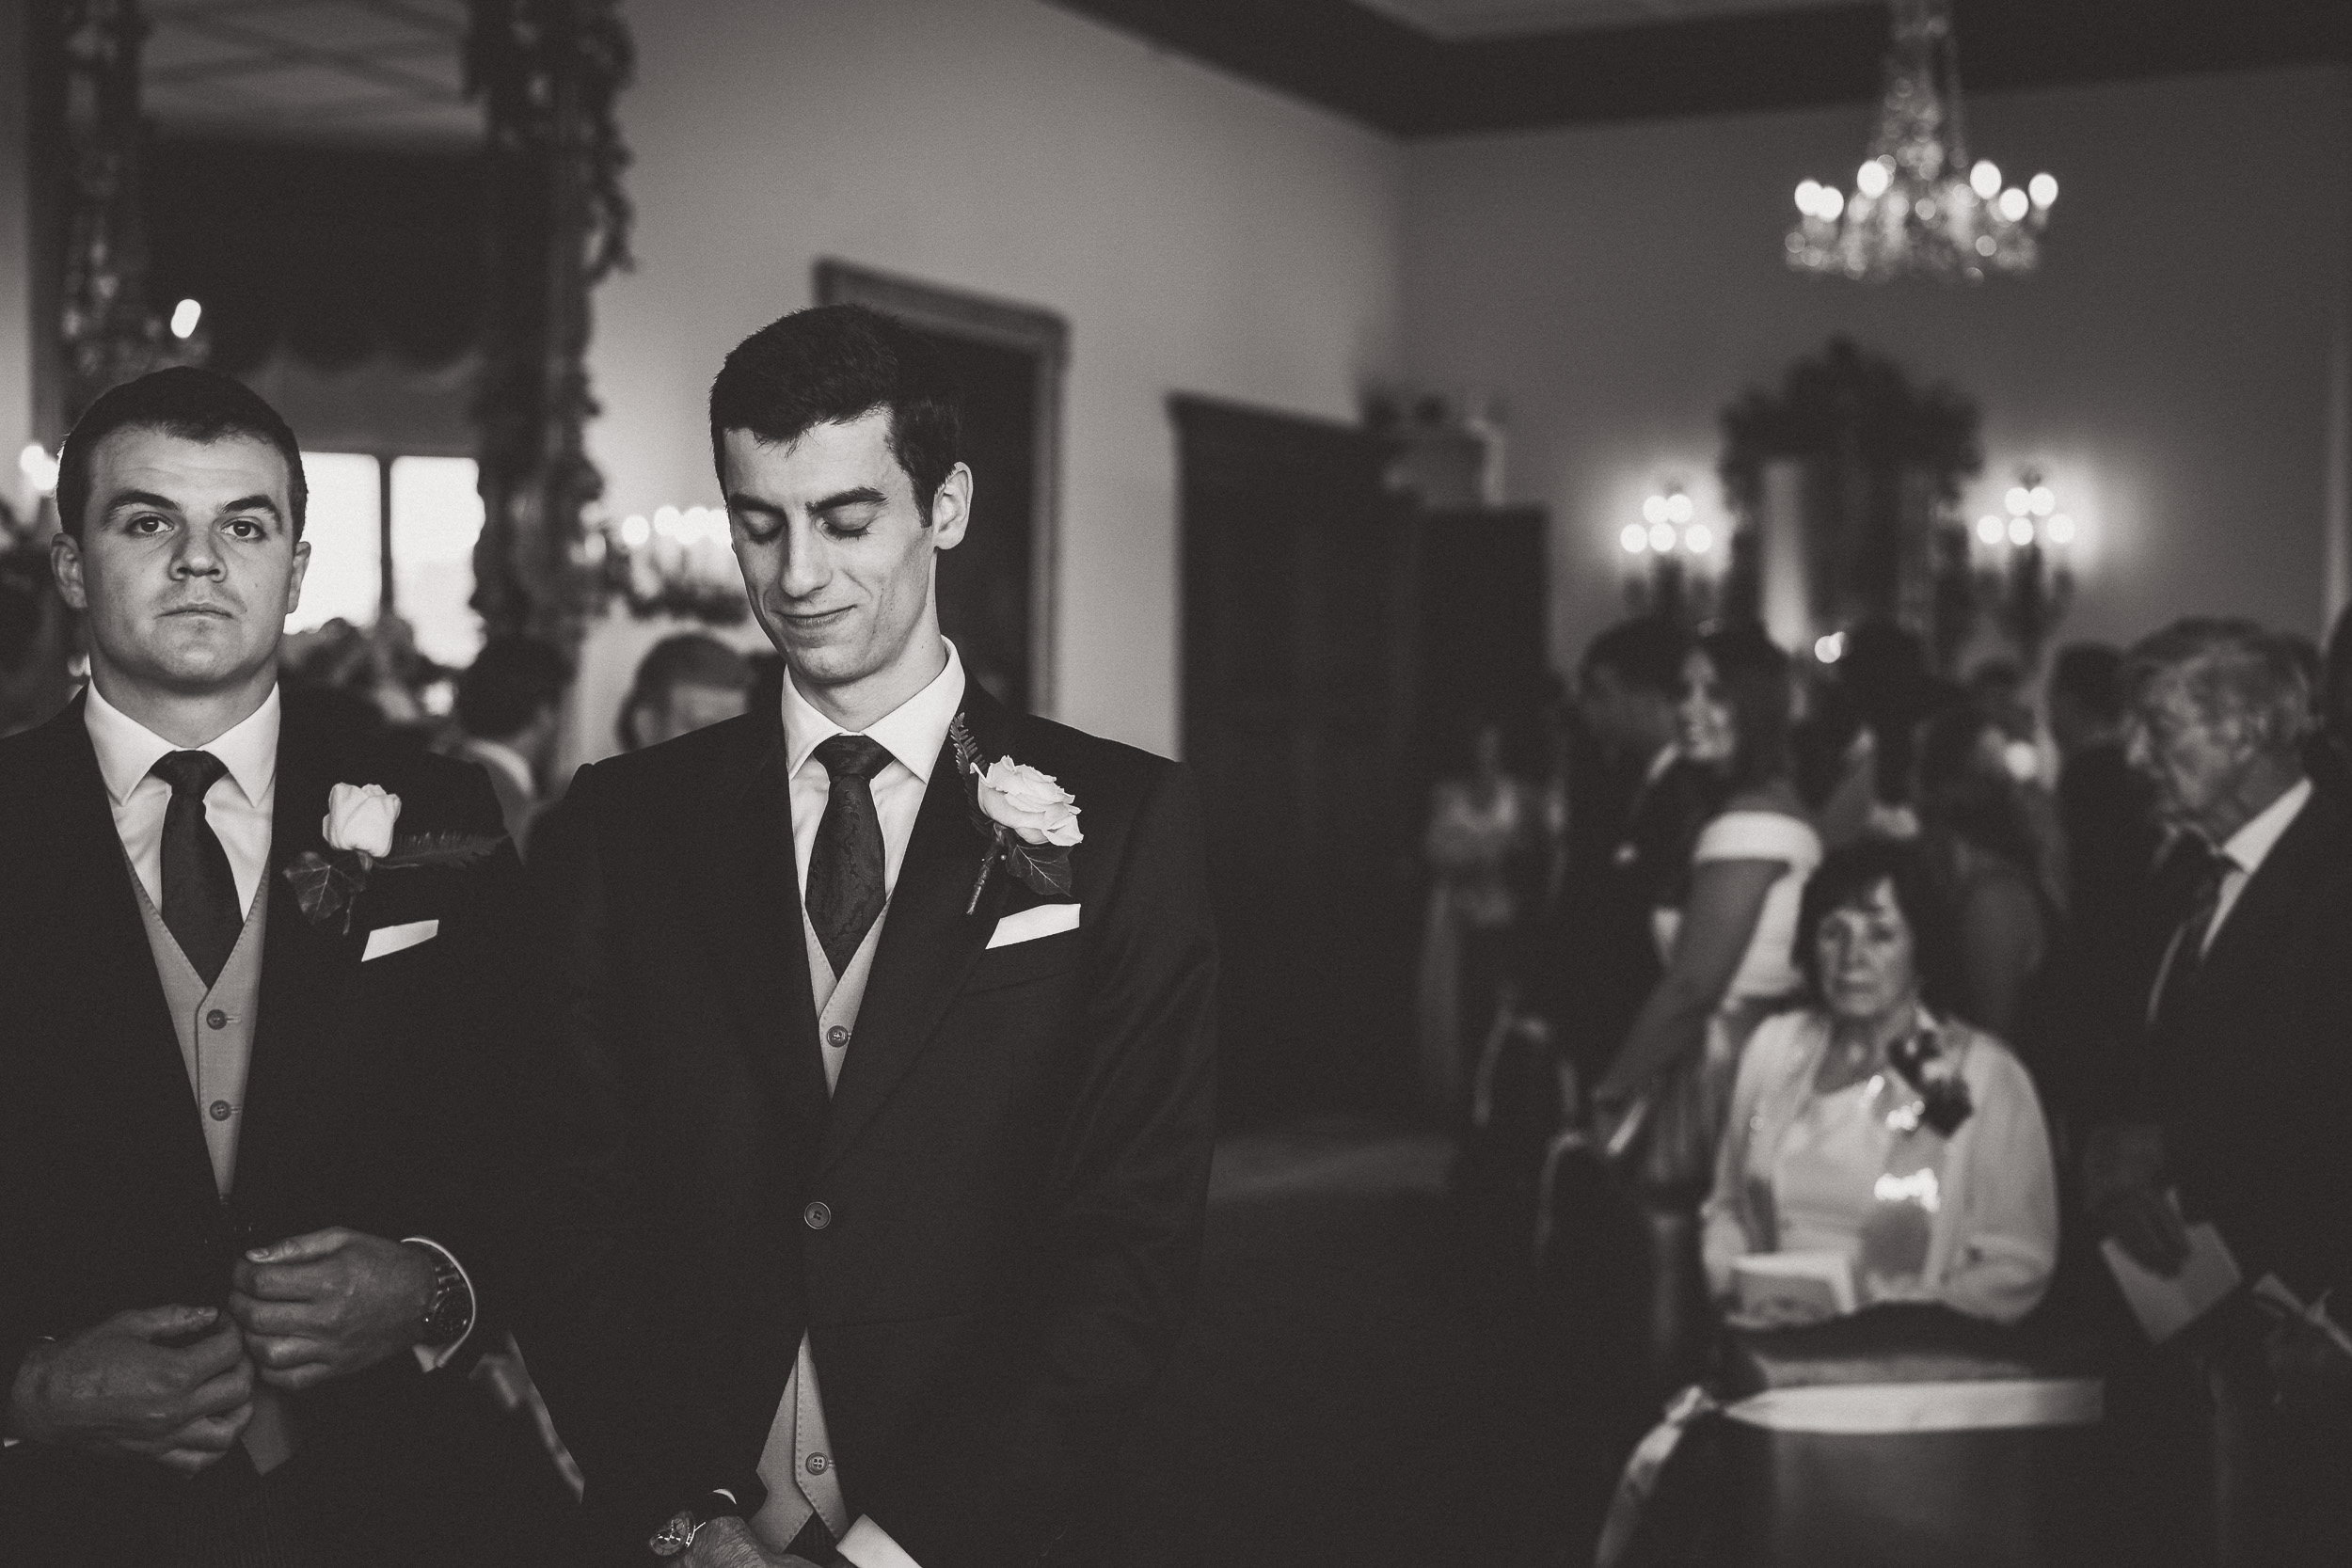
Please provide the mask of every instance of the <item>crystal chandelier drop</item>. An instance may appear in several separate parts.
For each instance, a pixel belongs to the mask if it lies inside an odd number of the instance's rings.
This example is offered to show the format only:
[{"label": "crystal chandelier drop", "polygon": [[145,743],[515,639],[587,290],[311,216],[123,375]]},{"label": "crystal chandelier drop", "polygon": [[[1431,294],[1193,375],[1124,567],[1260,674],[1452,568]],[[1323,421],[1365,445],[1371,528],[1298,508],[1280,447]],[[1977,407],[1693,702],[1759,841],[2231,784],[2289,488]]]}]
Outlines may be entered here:
[{"label": "crystal chandelier drop", "polygon": [[2025,274],[2039,264],[2039,240],[2058,190],[2054,177],[2038,173],[2024,187],[2005,186],[2000,169],[1989,160],[1968,162],[1949,0],[1892,0],[1893,42],[1885,66],[1885,87],[1869,156],[1858,168],[1852,194],[1807,179],[1795,191],[1801,219],[1786,238],[1786,252],[1791,269],[1878,282],[1907,275],[1978,282],[1992,271]]}]

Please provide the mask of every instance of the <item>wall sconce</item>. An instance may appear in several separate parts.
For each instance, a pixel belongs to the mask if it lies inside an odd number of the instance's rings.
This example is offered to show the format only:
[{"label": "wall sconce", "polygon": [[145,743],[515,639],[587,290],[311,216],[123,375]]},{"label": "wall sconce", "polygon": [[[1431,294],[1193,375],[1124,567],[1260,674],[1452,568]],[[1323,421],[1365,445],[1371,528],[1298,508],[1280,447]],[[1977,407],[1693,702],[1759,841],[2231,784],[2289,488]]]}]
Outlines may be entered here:
[{"label": "wall sconce", "polygon": [[1724,553],[1724,542],[1710,524],[1697,519],[1695,504],[1677,481],[1645,499],[1640,521],[1628,521],[1618,536],[1627,565],[1624,587],[1629,611],[1637,616],[1652,614],[1683,623],[1696,623],[1712,613],[1720,562]]},{"label": "wall sconce", "polygon": [[1973,569],[1979,604],[2012,641],[2027,672],[2037,669],[2042,648],[2070,606],[2074,587],[2069,556],[2077,532],[2074,517],[2058,509],[2058,498],[2038,469],[2026,467],[2005,495],[2003,513],[1988,513],[1978,519],[1974,529]]},{"label": "wall sconce", "polygon": [[638,616],[675,615],[723,626],[740,622],[750,610],[739,568],[732,549],[730,522],[724,508],[662,506],[650,515],[631,515],[615,522],[609,518],[585,539],[582,564],[596,574],[605,591],[623,596]]}]

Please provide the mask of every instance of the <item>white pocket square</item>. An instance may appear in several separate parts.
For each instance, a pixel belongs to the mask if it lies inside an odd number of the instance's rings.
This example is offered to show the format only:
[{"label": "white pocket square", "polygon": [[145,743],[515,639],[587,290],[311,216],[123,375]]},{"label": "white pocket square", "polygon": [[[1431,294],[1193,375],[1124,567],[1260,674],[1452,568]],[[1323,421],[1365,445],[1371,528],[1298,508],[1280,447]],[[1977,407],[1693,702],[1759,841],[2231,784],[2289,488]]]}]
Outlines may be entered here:
[{"label": "white pocket square", "polygon": [[987,946],[993,949],[1075,929],[1080,926],[1080,905],[1073,903],[1053,903],[1041,905],[1004,917],[997,922]]},{"label": "white pocket square", "polygon": [[362,961],[368,961],[415,946],[434,938],[439,929],[437,918],[376,928],[369,932]]}]

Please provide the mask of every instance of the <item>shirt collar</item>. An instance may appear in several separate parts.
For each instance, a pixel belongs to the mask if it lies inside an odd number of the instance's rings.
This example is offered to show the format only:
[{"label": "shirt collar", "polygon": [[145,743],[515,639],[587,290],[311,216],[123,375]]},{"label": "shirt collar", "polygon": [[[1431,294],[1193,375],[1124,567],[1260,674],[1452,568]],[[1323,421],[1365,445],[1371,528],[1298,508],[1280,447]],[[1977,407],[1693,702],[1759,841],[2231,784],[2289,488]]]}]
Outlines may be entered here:
[{"label": "shirt collar", "polygon": [[[162,756],[183,749],[153,733],[106,701],[93,679],[86,688],[85,721],[107,792],[117,806],[126,803]],[[280,693],[274,684],[262,705],[249,716],[200,748],[221,762],[251,805],[258,807],[267,799],[274,784],[281,723]]]},{"label": "shirt collar", "polygon": [[2233,833],[2222,847],[2222,854],[2237,868],[2250,876],[2257,871],[2313,792],[2311,780],[2305,777]]},{"label": "shirt collar", "polygon": [[[963,699],[966,678],[954,643],[944,639],[947,652],[946,664],[930,684],[864,732],[927,784]],[[787,760],[787,777],[796,776],[818,744],[835,735],[848,733],[816,709],[800,693],[789,672],[784,684],[782,717]]]}]

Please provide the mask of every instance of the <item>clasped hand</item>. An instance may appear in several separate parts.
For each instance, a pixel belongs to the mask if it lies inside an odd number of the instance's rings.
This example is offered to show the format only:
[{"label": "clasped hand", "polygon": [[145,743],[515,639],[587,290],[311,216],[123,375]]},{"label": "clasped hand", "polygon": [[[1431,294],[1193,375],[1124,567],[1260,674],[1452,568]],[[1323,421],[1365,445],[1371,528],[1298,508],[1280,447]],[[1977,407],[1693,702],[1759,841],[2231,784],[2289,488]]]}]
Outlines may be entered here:
[{"label": "clasped hand", "polygon": [[8,1434],[23,1440],[150,1460],[191,1476],[221,1458],[237,1440],[250,1418],[254,1373],[236,1326],[212,1307],[167,1306],[120,1312],[69,1340],[39,1346],[22,1362],[9,1395]]},{"label": "clasped hand", "polygon": [[[712,1519],[697,1532],[691,1550],[679,1560],[683,1568],[828,1568],[788,1552],[773,1551],[762,1545],[743,1521],[731,1515]],[[834,1562],[847,1562],[836,1555]]]},{"label": "clasped hand", "polygon": [[433,1260],[416,1247],[335,1227],[250,1250],[236,1264],[227,1307],[262,1383],[290,1392],[363,1370],[417,1343],[436,1276]]}]

